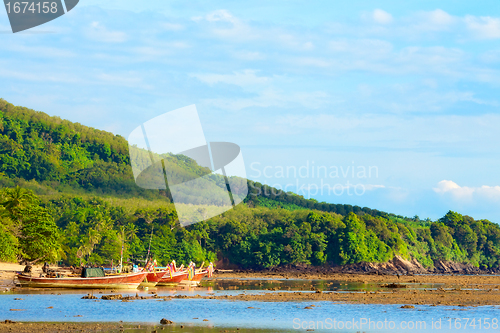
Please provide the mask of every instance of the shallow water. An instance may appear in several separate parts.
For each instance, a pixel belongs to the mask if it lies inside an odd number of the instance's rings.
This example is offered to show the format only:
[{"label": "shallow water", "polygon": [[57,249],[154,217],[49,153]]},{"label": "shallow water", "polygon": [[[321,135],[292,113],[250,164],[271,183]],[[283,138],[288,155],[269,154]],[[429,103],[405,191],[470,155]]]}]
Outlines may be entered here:
[{"label": "shallow water", "polygon": [[[252,291],[259,290],[272,290],[276,289],[280,291],[287,291],[285,290],[296,291],[318,290],[327,291],[361,291],[390,290],[387,288],[383,288],[381,283],[369,282],[349,282],[329,280],[311,280],[289,279],[242,279],[219,278],[210,280],[203,281],[203,286],[211,287],[215,290],[248,290]],[[424,284],[418,283],[405,283],[409,289],[426,289],[431,290],[439,288],[444,284],[432,283],[428,283]]]},{"label": "shallow water", "polygon": [[[464,308],[460,307],[416,305],[414,309],[402,309],[400,305],[374,305],[342,304],[325,301],[317,302],[265,302],[198,299],[173,299],[168,301],[152,299],[134,301],[130,302],[80,299],[89,291],[57,290],[21,290],[14,293],[0,295],[0,320],[9,319],[19,321],[98,322],[129,322],[157,324],[162,317],[174,321],[177,325],[194,326],[201,328],[236,328],[272,330],[291,332],[304,331],[313,329],[317,332],[453,332],[483,332],[499,331],[500,307],[494,306],[470,307]],[[174,295],[215,295],[270,292],[268,289],[279,288],[279,290],[304,291],[315,289],[348,291],[377,290],[377,284],[350,283],[329,281],[283,280],[252,280],[218,279],[205,282],[204,287],[191,289],[161,288],[153,288],[137,291],[138,295],[145,295],[154,290],[159,296]],[[123,295],[135,295],[136,291],[118,291]],[[426,284],[425,288],[434,288],[438,286]],[[417,284],[416,288],[424,288]],[[305,309],[306,305],[313,309]],[[15,309],[23,311],[10,311]]]}]

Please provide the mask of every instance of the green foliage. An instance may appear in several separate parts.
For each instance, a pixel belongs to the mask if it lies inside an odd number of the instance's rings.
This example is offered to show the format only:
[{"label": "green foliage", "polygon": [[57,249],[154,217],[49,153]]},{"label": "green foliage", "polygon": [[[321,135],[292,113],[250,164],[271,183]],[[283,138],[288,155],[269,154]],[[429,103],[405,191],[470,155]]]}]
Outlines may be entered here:
[{"label": "green foliage", "polygon": [[353,212],[353,213],[361,215],[366,214],[376,217],[387,216],[388,214],[383,212],[365,207],[337,204],[331,204],[324,202],[319,202],[314,199],[306,199],[302,196],[291,192],[287,192],[256,182],[248,180],[248,188],[249,194],[245,201],[251,205],[249,206],[258,206],[272,208],[281,208],[289,210],[305,209],[312,210],[318,210],[342,215],[346,215]]},{"label": "green foliage", "polygon": [[12,189],[2,189],[0,192],[0,203],[2,219],[2,224],[0,230],[0,237],[2,240],[2,245],[1,256],[4,260],[13,261],[18,257],[31,261],[48,260],[54,261],[60,257],[60,252],[59,231],[55,223],[53,218],[44,207],[40,206],[38,198],[29,190],[18,187]]},{"label": "green foliage", "polygon": [[[410,259],[414,258],[429,268],[438,260],[451,260],[469,263],[485,268],[500,268],[500,227],[488,220],[477,220],[451,211],[438,221],[422,220],[417,216],[408,218],[363,207],[321,202],[244,179],[232,179],[239,184],[232,195],[240,195],[248,188],[249,196],[237,207],[205,222],[180,228],[174,206],[168,200],[164,191],[145,190],[137,186],[132,175],[128,144],[122,137],[8,103],[0,98],[0,260],[54,260],[62,258],[67,264],[119,262],[122,252],[125,261],[142,261],[146,259],[150,242],[150,255],[164,265],[174,259],[179,263],[210,261],[225,259],[242,267],[270,267],[293,264],[315,265],[356,263],[361,261],[384,262],[397,255]],[[204,175],[219,188],[226,188],[223,178],[198,165],[190,158],[180,155],[161,155],[167,169],[180,181],[192,180]],[[151,162],[149,153],[139,149],[132,149],[134,168],[142,169]],[[193,214],[205,215],[207,207],[192,206]],[[207,193],[213,204],[222,201],[219,193]],[[196,202],[193,193],[185,193],[185,201]]]},{"label": "green foliage", "polygon": [[280,208],[288,210],[307,210],[307,208],[293,204],[289,203],[286,203],[270,199],[262,196],[255,199],[254,202],[257,206],[261,207],[272,208]]},{"label": "green foliage", "polygon": [[5,221],[5,218],[3,218],[0,225],[0,261],[15,262],[19,253],[18,243],[18,239],[13,235],[13,233],[8,230],[8,226],[9,222]]}]

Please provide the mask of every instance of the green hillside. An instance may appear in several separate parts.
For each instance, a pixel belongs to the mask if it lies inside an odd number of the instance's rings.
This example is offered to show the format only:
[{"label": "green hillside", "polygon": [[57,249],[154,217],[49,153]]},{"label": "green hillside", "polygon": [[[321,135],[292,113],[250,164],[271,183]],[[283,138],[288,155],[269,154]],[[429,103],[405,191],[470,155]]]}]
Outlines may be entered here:
[{"label": "green hillside", "polygon": [[[123,137],[75,123],[22,107],[13,105],[0,98],[0,170],[10,181],[4,180],[1,184],[5,186],[12,186],[23,180],[34,181],[38,184],[63,193],[78,193],[86,195],[109,195],[122,197],[154,199],[165,198],[165,192],[144,189],[136,185],[131,170],[128,143]],[[286,193],[259,183],[249,181],[249,194],[246,201],[251,201],[252,206],[300,208],[314,209],[346,215],[350,212],[358,213],[362,212],[375,216],[382,215],[379,211],[349,205],[320,203],[313,199],[307,199],[292,193]],[[166,168],[180,180],[193,179],[209,173],[208,169],[198,166],[194,160],[182,155],[162,155]],[[150,159],[148,152],[134,148],[134,164],[148,164]],[[225,182],[221,176],[215,174],[210,177],[219,187],[225,187]],[[32,186],[35,191],[41,191],[41,187]],[[194,202],[193,198],[186,198],[186,202]],[[217,195],[212,195],[213,200],[217,201]]]},{"label": "green hillside", "polygon": [[[364,207],[320,202],[291,193],[284,193],[256,182],[248,181],[249,195],[243,204],[207,221],[181,228],[174,205],[169,202],[165,191],[142,189],[136,185],[132,175],[127,142],[123,137],[21,107],[0,100],[0,245],[0,260],[59,260],[72,265],[86,263],[108,264],[119,260],[123,245],[125,260],[138,262],[147,258],[150,243],[150,254],[163,265],[175,258],[179,263],[210,261],[225,259],[241,267],[264,268],[286,265],[339,265],[363,262],[385,262],[397,255],[416,260],[431,268],[437,259],[468,263],[483,268],[500,268],[500,227],[494,223],[451,212],[438,221],[422,221],[386,213]],[[209,172],[182,154],[162,156],[170,170],[174,170],[181,179],[191,179]],[[226,186],[221,176],[213,175],[210,180],[219,187]]]}]

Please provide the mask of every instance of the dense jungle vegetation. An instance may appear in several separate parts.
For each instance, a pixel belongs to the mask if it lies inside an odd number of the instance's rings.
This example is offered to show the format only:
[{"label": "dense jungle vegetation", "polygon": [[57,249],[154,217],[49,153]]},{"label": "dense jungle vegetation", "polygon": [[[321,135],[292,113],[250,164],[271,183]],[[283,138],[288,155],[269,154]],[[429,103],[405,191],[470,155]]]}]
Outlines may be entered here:
[{"label": "dense jungle vegetation", "polygon": [[[498,268],[500,264],[500,227],[488,220],[477,220],[451,211],[437,221],[406,218],[363,207],[319,202],[291,193],[286,193],[248,180],[249,194],[245,202],[219,216],[184,228],[179,225],[174,205],[170,203],[164,191],[143,189],[137,186],[132,175],[127,141],[123,137],[10,104],[0,98],[0,260],[15,261],[20,259],[58,261],[73,265],[83,263],[109,264],[119,260],[122,246],[125,260],[139,262],[145,259],[149,252],[163,265],[174,259],[179,263],[210,261],[224,258],[241,267],[263,268],[289,264],[321,265],[328,264],[339,265],[364,261],[384,262],[396,255],[416,259],[425,266],[432,267],[435,260],[449,260],[468,263],[484,268]],[[184,178],[207,173],[192,160],[183,155],[163,156],[170,168],[177,168]]]}]

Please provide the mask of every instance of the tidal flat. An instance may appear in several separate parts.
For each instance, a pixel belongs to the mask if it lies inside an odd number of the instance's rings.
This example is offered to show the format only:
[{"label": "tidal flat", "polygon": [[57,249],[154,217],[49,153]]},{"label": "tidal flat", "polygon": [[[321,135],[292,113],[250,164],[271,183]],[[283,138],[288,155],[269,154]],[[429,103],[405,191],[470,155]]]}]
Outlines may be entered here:
[{"label": "tidal flat", "polygon": [[[375,332],[406,331],[409,323],[415,326],[411,332],[454,332],[460,324],[460,332],[472,332],[497,330],[500,317],[500,275],[396,275],[263,273],[235,272],[217,274],[213,278],[204,280],[201,286],[196,288],[162,287],[132,290],[87,290],[18,288],[12,285],[11,272],[2,271],[0,275],[0,280],[4,281],[0,299],[0,332],[208,332],[292,332],[313,330],[319,332]],[[170,322],[164,325],[159,323],[164,318]],[[89,294],[94,297],[85,298]]]}]

